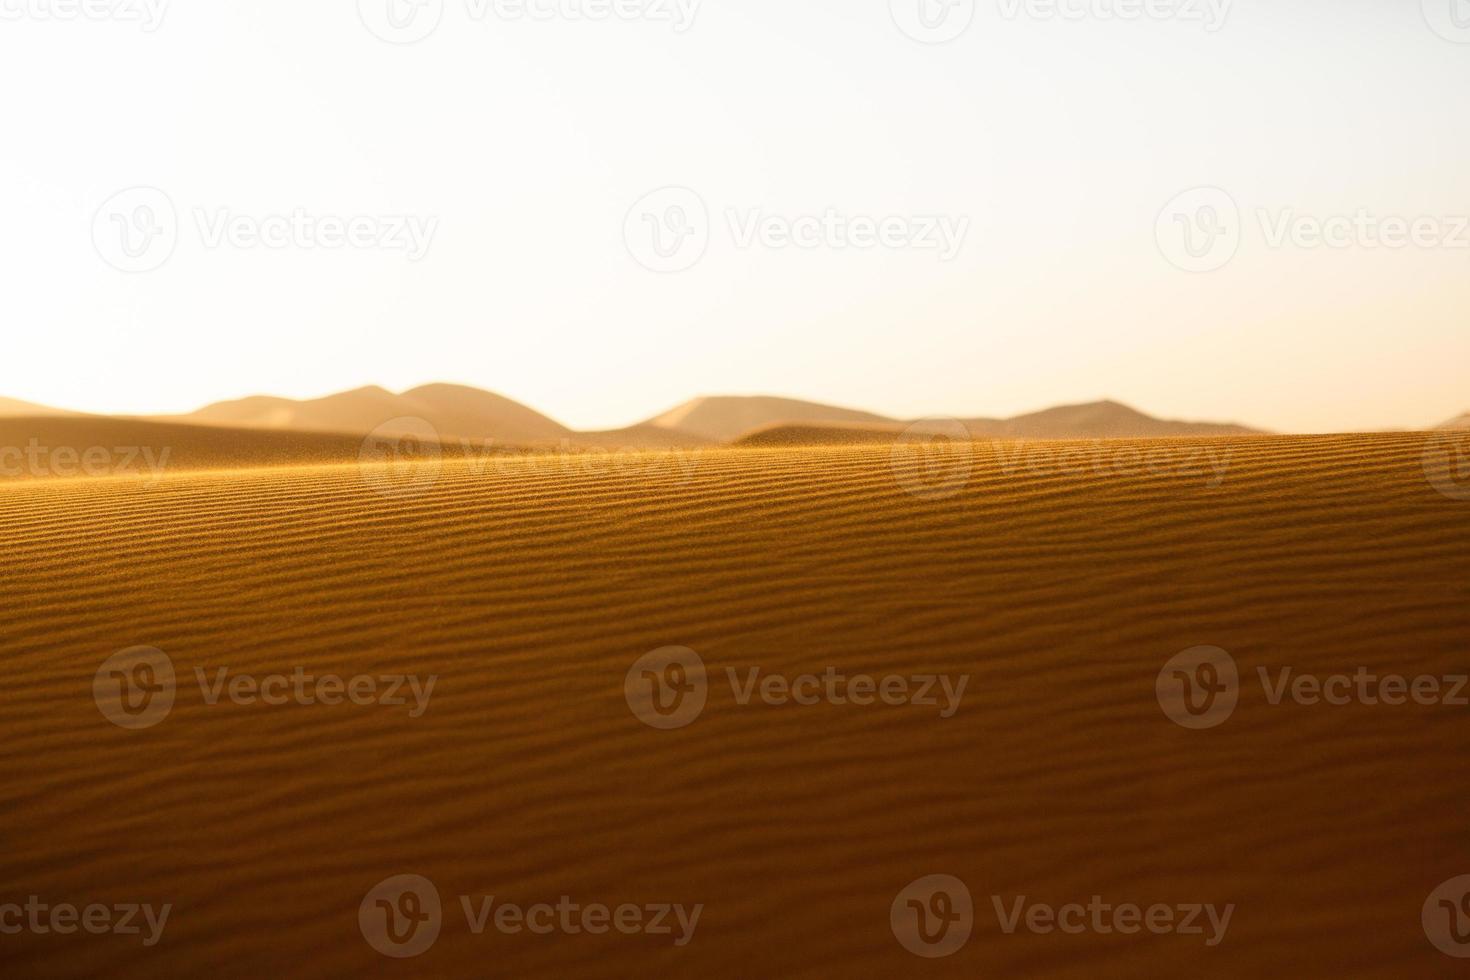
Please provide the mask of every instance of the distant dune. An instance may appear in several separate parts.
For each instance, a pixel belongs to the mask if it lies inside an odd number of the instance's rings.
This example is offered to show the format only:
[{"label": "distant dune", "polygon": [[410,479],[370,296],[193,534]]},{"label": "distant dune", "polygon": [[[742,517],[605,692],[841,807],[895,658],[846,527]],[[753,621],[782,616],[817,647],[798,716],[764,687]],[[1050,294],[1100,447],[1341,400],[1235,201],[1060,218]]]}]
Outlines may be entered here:
[{"label": "distant dune", "polygon": [[[1255,430],[1232,424],[1181,422],[1155,419],[1115,401],[1060,407],[1007,420],[981,419],[959,420],[972,438],[1027,439],[1050,440],[1230,436],[1255,434]],[[907,430],[907,423],[890,421],[876,424],[778,423],[756,429],[735,440],[738,446],[782,446],[849,445],[890,442]]]},{"label": "distant dune", "polygon": [[732,441],[751,431],[780,423],[863,424],[883,424],[893,421],[871,413],[791,399],[758,396],[754,397],[710,397],[696,398],[651,420],[648,424],[660,428],[685,431],[716,441]]},{"label": "distant dune", "polygon": [[1156,419],[1114,400],[1058,407],[1005,420],[979,419],[964,420],[967,426],[975,436],[1046,439],[1107,438],[1152,438],[1170,436],[1248,435],[1259,431],[1233,423],[1185,422]]},{"label": "distant dune", "polygon": [[[404,499],[382,496],[354,465],[0,485],[7,625],[0,638],[6,673],[0,764],[8,900],[169,902],[173,909],[162,943],[146,949],[136,936],[0,936],[13,976],[557,976],[843,977],[1452,976],[1452,963],[1426,941],[1419,910],[1433,887],[1466,867],[1463,767],[1470,736],[1462,706],[1270,703],[1256,674],[1463,675],[1470,622],[1470,509],[1425,482],[1423,435],[1134,441],[1037,444],[1017,459],[1005,443],[981,443],[946,496],[923,496],[948,467],[874,447],[708,450],[687,470],[654,453],[630,466],[570,470],[532,457],[489,472],[452,462]],[[459,896],[494,896],[498,903],[701,903],[698,931],[684,948],[667,936],[471,934]],[[1233,904],[1228,936],[1211,949],[1202,935],[1003,933],[993,906],[994,902]],[[420,718],[404,707],[208,703],[197,682],[223,669],[232,675],[438,676],[432,701]],[[957,713],[916,705],[741,703],[727,675],[754,668],[764,676],[969,677]],[[403,873],[427,876],[443,898],[444,929],[421,959],[402,964],[375,953],[359,933],[358,904],[380,880]],[[913,958],[890,931],[890,904],[911,880],[954,874],[972,891],[976,925],[966,947],[945,961]],[[180,680],[171,715],[145,732],[113,728],[91,700],[95,674],[109,654],[141,644],[166,652]],[[1156,679],[1171,656],[1202,644],[1232,653],[1244,684],[1234,716],[1212,732],[1171,723],[1156,700]],[[672,644],[696,650],[709,670],[708,705],[687,729],[655,731],[630,711],[624,680],[643,654]]]},{"label": "distant dune", "polygon": [[1443,424],[1438,428],[1446,430],[1451,430],[1470,429],[1470,412]]},{"label": "distant dune", "polygon": [[44,417],[73,416],[79,413],[48,407],[14,399],[0,397],[0,418],[19,417]]},{"label": "distant dune", "polygon": [[[358,434],[400,431],[423,437],[425,421],[441,442],[498,443],[510,447],[639,448],[697,447],[743,440],[751,444],[769,444],[775,426],[800,426],[801,439],[817,438],[826,427],[835,442],[855,442],[853,427],[870,427],[878,436],[895,426],[902,430],[908,423],[869,412],[786,398],[729,396],[697,398],[637,426],[601,432],[579,432],[504,396],[466,386],[434,383],[397,394],[375,385],[314,399],[299,400],[270,396],[256,396],[213,404],[183,416],[155,417],[155,421],[303,432]],[[1049,409],[1011,419],[964,419],[973,436],[1052,439],[1081,438],[1144,438],[1167,436],[1248,434],[1255,431],[1239,425],[1160,420],[1111,401]],[[74,414],[0,398],[0,417]]]},{"label": "distant dune", "polygon": [[[826,439],[839,443],[865,441],[861,431],[865,426],[876,439],[888,438],[893,431],[902,431],[909,423],[864,412],[787,399],[726,397],[696,399],[654,420],[651,424],[697,432],[722,441],[737,441],[752,445],[765,445],[784,438],[794,438],[800,443]],[[1115,401],[1058,407],[1009,419],[961,419],[974,437],[1057,439],[1096,438],[1150,438],[1164,436],[1243,435],[1258,431],[1235,424],[1180,422],[1157,419]]]},{"label": "distant dune", "polygon": [[210,405],[192,414],[191,419],[232,425],[366,434],[396,419],[411,418],[427,420],[443,437],[493,438],[512,444],[553,443],[572,434],[569,430],[543,415],[502,396],[469,387],[449,385],[429,385],[398,394],[373,386],[306,401],[261,396]]}]

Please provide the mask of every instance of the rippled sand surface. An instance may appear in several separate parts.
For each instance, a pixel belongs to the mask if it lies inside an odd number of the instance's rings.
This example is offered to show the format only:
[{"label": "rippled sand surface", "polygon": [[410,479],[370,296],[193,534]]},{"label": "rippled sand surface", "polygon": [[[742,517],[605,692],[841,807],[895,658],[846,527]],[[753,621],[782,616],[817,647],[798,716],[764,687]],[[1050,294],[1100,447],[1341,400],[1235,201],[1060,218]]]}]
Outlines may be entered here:
[{"label": "rippled sand surface", "polygon": [[[1439,883],[1470,871],[1469,708],[1446,705],[1271,704],[1258,673],[1455,675],[1470,671],[1470,503],[1437,492],[1423,470],[1424,435],[976,446],[957,485],[956,456],[916,457],[883,446],[721,450],[602,461],[451,461],[429,475],[332,466],[0,485],[5,691],[0,717],[0,902],[170,903],[173,911],[155,947],[134,936],[0,935],[11,975],[262,976],[1453,976],[1464,968],[1427,941],[1420,908]],[[459,900],[703,906],[690,942],[662,935],[472,934]],[[1111,903],[1235,905],[1226,937],[1003,932],[993,902],[1087,903],[1096,894]],[[209,703],[196,678],[239,675],[437,676],[428,706]],[[950,718],[936,705],[740,703],[727,677],[767,674],[969,678]],[[359,904],[380,881],[407,873],[432,881],[445,906],[438,941],[413,961],[380,956],[360,931]],[[953,956],[920,960],[894,938],[889,908],[908,883],[938,873],[964,881],[974,901],[973,934]],[[1239,706],[1218,728],[1191,731],[1166,717],[1155,684],[1171,656],[1202,645],[1226,650],[1240,669]],[[153,727],[130,731],[108,722],[93,697],[98,668],[114,653],[141,645],[163,651],[178,674],[173,710]],[[707,668],[707,704],[687,727],[658,731],[631,710],[624,683],[638,658],[665,646],[694,650]]]}]

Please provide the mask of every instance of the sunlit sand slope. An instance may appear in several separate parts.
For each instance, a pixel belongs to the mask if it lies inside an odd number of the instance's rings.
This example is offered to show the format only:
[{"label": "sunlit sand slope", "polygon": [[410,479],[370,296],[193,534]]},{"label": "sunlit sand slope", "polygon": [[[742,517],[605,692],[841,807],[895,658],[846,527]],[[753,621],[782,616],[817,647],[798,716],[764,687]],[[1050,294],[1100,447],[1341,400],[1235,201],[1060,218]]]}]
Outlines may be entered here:
[{"label": "sunlit sand slope", "polygon": [[[151,949],[136,936],[0,934],[0,954],[13,976],[616,976],[825,977],[1454,976],[1463,968],[1426,939],[1420,909],[1436,885],[1470,871],[1466,776],[1470,709],[1446,705],[1270,704],[1256,670],[1453,676],[1470,667],[1470,502],[1434,489],[1423,468],[1424,435],[976,447],[970,459],[867,447],[715,451],[571,466],[565,460],[364,473],[354,466],[91,481],[27,481],[0,486],[5,683],[0,769],[0,902],[172,903],[166,930]],[[691,942],[663,935],[472,933],[459,896],[513,903],[703,904]],[[1095,894],[1110,903],[1235,905],[1226,936],[1212,948],[1198,935],[1003,932],[993,902],[1088,903]],[[738,702],[725,668],[768,673],[969,677],[959,707]],[[408,706],[209,703],[194,675],[438,675],[421,717]],[[439,939],[414,961],[380,956],[359,931],[359,904],[378,882],[405,873],[431,879],[445,906]],[[934,873],[962,879],[974,899],[974,933],[953,956],[929,960],[908,953],[890,928],[890,905],[908,883]],[[1238,707],[1218,728],[1191,731],[1166,717],[1155,684],[1170,657],[1203,644],[1229,651],[1241,673]],[[165,652],[179,675],[172,713],[143,731],[114,726],[93,702],[94,679],[107,656],[143,644]],[[707,705],[688,727],[656,731],[631,711],[624,682],[638,657],[668,645],[696,650],[709,671]]]}]

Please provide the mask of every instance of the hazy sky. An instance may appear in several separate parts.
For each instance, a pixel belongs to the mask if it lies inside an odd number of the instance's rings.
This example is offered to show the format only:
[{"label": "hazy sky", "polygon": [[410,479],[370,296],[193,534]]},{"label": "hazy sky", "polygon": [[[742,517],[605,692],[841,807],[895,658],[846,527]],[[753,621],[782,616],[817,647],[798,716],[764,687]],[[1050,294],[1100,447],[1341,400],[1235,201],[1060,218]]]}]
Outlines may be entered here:
[{"label": "hazy sky", "polygon": [[1427,426],[1470,408],[1470,152],[1470,1],[1438,0],[458,0],[192,0],[0,0],[0,157],[3,395],[96,412],[168,413],[257,392],[307,397],[375,382],[396,390],[439,379],[488,387],[581,428],[629,424],[699,393],[776,393],[846,404],[896,415],[1003,415],[1109,396],[1161,415],[1241,421],[1285,431]]}]

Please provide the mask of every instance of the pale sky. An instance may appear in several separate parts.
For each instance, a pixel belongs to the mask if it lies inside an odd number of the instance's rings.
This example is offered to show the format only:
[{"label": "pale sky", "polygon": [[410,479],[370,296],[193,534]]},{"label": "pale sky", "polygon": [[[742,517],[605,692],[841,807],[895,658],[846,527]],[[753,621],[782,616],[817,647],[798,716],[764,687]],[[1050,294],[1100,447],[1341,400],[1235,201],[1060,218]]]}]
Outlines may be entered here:
[{"label": "pale sky", "polygon": [[[1283,431],[1425,427],[1470,409],[1470,196],[1470,2],[1432,0],[1147,0],[1157,15],[1125,20],[1102,15],[1145,0],[1061,0],[1066,19],[1038,0],[928,1],[928,35],[915,0],[630,0],[615,1],[642,19],[590,19],[578,0],[517,0],[549,15],[533,19],[479,0],[251,0],[0,0],[1,317],[7,354],[0,395],[88,411],[164,414],[255,393],[307,397],[372,383],[399,390],[435,380],[484,386],[582,429],[632,424],[697,394],[767,393],[828,401],[902,417],[1004,415],[1109,396],[1166,417],[1239,421]],[[1420,222],[1419,243],[1395,249],[1360,220],[1336,248],[1317,244],[1309,225],[1358,215]],[[782,227],[811,232],[829,211],[853,223],[804,247],[776,247]],[[1224,227],[1223,249],[1192,260],[1168,234]],[[661,259],[647,237],[693,229],[692,250]],[[1183,200],[1216,208],[1178,218],[1165,206],[1199,186],[1225,192]],[[892,244],[866,247],[859,228],[891,217]],[[917,248],[945,228],[965,230],[958,249]],[[62,17],[80,1],[135,20]],[[1307,230],[1272,245],[1283,216],[1307,219]],[[306,232],[264,219],[296,214],[327,224]],[[744,240],[751,217],[775,218],[774,232]],[[347,219],[359,218],[358,243],[342,244]]]}]

